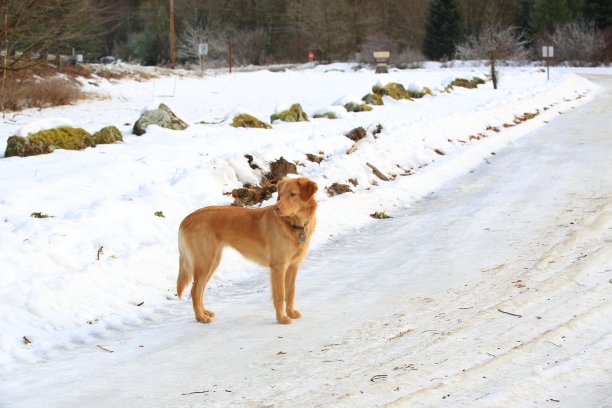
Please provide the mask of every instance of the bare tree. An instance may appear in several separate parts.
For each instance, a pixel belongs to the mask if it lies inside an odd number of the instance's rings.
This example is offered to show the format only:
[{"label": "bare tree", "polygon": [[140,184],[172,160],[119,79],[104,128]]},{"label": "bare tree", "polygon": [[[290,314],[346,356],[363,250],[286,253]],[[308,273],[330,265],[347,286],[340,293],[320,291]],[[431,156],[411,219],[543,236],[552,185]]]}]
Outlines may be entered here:
[{"label": "bare tree", "polygon": [[501,61],[516,60],[521,60],[526,59],[527,55],[524,41],[520,40],[520,35],[515,27],[508,27],[504,28],[499,24],[486,25],[477,35],[471,35],[464,43],[457,45],[457,52],[461,59],[482,59],[487,60],[491,68],[491,75],[494,89],[497,89],[498,81],[498,73],[495,66]]},{"label": "bare tree", "polygon": [[[180,34],[178,38],[177,51],[177,55],[180,60],[189,61],[199,61],[199,44],[208,42],[213,39],[213,34],[204,24],[194,25],[190,23],[186,23],[183,30]],[[209,54],[211,47],[209,43]]]},{"label": "bare tree", "polygon": [[0,0],[0,13],[3,23],[0,27],[0,36],[3,40],[3,51],[9,58],[3,59],[2,70],[19,70],[41,63],[32,56],[45,52],[66,52],[74,47],[83,46],[89,42],[95,41],[98,35],[103,34],[104,30],[111,30],[115,28],[108,22],[119,21],[119,16],[114,12],[110,4],[103,1],[85,0]]},{"label": "bare tree", "polygon": [[549,37],[549,41],[555,48],[557,59],[574,66],[580,65],[586,63],[595,63],[601,60],[602,55],[605,48],[605,43],[601,38],[596,35],[596,31],[594,25],[580,21],[573,21],[568,23],[556,26],[554,31]]}]

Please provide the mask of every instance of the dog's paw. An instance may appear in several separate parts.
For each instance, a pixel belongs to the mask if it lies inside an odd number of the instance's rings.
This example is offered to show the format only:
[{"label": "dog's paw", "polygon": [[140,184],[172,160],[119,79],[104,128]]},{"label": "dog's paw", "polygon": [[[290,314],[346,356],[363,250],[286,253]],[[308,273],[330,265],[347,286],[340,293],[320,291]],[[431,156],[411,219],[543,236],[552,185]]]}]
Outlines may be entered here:
[{"label": "dog's paw", "polygon": [[213,318],[215,315],[216,314],[212,311],[208,309],[204,309],[203,312],[204,315],[210,317],[208,318]]},{"label": "dog's paw", "polygon": [[290,324],[292,323],[292,319],[288,316],[284,315],[286,316],[283,316],[277,317],[277,320],[279,324]]},{"label": "dog's paw", "polygon": [[196,316],[196,320],[203,323],[210,323],[212,322],[212,318],[209,316],[205,314],[204,315],[198,316]]},{"label": "dog's paw", "polygon": [[297,319],[302,317],[302,315],[299,311],[294,309],[295,310],[287,310],[287,314],[290,318]]}]

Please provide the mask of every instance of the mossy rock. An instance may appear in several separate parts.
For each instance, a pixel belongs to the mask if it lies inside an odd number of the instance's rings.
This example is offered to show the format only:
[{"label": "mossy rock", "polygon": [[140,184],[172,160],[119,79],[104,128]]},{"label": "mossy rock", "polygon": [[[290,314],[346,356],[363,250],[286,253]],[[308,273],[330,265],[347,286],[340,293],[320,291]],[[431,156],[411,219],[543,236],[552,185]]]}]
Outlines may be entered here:
[{"label": "mossy rock", "polygon": [[453,80],[450,85],[454,87],[461,87],[470,89],[474,88],[470,81],[464,78],[457,78]]},{"label": "mossy rock", "polygon": [[451,84],[452,86],[463,87],[468,89],[472,89],[477,88],[478,85],[483,84],[486,82],[480,78],[475,77],[470,80],[463,78],[456,78]]},{"label": "mossy rock", "polygon": [[411,99],[410,95],[403,85],[398,83],[392,82],[383,86],[373,85],[372,92],[378,95],[382,96],[386,95],[396,100],[405,99],[409,100]]},{"label": "mossy rock", "polygon": [[309,120],[307,114],[303,110],[300,104],[298,103],[292,105],[289,109],[271,115],[270,120],[272,122],[275,120],[279,120],[287,122],[294,122],[307,121]]},{"label": "mossy rock", "polygon": [[116,126],[108,126],[103,128],[99,131],[93,134],[93,137],[96,144],[111,144],[117,142],[123,141],[122,134]]},{"label": "mossy rock", "polygon": [[419,99],[425,96],[426,94],[425,92],[419,91],[409,90],[407,91],[412,99]]},{"label": "mossy rock", "polygon": [[95,147],[96,143],[92,135],[83,129],[66,126],[57,128],[46,130],[31,134],[26,137],[16,136],[12,136],[8,138],[5,153],[5,157],[17,156],[24,157],[50,153],[57,149],[76,150],[81,150],[90,147]]},{"label": "mossy rock", "polygon": [[139,136],[145,133],[148,126],[152,124],[165,128],[175,130],[185,130],[189,125],[183,121],[174,114],[167,105],[161,103],[157,109],[151,110],[143,113],[133,126],[133,133]]},{"label": "mossy rock", "polygon": [[234,116],[231,126],[235,127],[254,128],[271,129],[271,126],[265,123],[253,116],[248,114],[242,113]]},{"label": "mossy rock", "polygon": [[372,105],[384,105],[383,99],[382,99],[381,95],[374,93],[369,93],[363,97],[362,100],[363,101],[367,104]]},{"label": "mossy rock", "polygon": [[350,102],[346,104],[345,103],[344,108],[349,112],[358,112],[371,111],[373,108],[371,106],[364,104],[359,104],[354,102]]},{"label": "mossy rock", "polygon": [[473,77],[470,82],[476,87],[476,86],[485,84],[485,80],[481,78],[477,77]]},{"label": "mossy rock", "polygon": [[319,113],[313,115],[313,118],[321,118],[336,119],[337,117],[335,113],[330,111],[331,112]]}]

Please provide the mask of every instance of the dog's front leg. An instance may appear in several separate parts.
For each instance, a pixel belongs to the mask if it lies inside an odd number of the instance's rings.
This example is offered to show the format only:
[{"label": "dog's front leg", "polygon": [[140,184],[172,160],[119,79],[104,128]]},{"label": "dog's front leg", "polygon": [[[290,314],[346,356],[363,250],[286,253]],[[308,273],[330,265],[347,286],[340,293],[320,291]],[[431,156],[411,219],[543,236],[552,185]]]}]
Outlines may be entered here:
[{"label": "dog's front leg", "polygon": [[287,269],[285,277],[285,291],[286,309],[287,315],[291,318],[299,318],[303,315],[297,310],[296,310],[294,305],[295,291],[295,286],[296,278],[298,271],[298,265],[290,265]]},{"label": "dog's front leg", "polygon": [[287,269],[286,265],[271,265],[271,281],[273,300],[276,313],[276,316],[278,323],[285,324],[290,324],[292,320],[285,312],[285,277]]}]

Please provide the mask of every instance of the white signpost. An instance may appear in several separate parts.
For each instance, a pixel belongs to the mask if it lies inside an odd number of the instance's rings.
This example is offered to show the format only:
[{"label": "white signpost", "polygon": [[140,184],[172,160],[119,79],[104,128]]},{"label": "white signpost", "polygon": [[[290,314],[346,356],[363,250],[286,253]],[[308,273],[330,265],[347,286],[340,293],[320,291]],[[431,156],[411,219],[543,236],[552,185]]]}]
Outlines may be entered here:
[{"label": "white signpost", "polygon": [[199,59],[200,61],[201,71],[203,74],[203,59],[208,53],[208,43],[199,43],[198,49]]},{"label": "white signpost", "polygon": [[549,80],[549,75],[550,59],[554,57],[554,47],[552,46],[543,46],[542,49],[542,55],[545,59],[546,57],[547,76],[547,80]]}]

